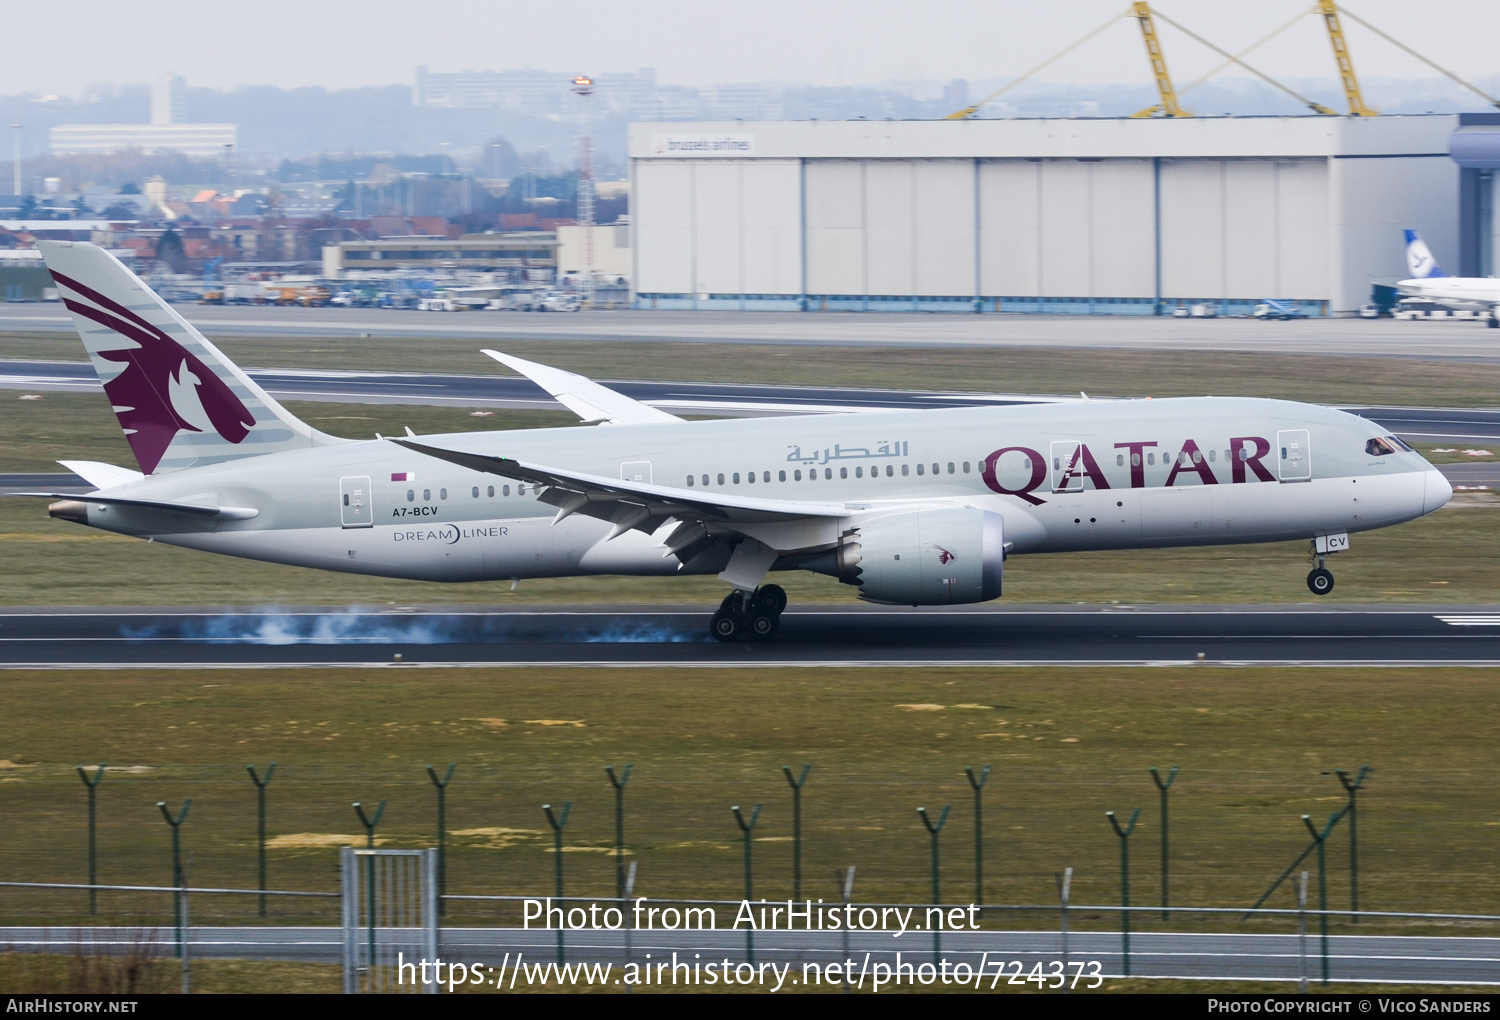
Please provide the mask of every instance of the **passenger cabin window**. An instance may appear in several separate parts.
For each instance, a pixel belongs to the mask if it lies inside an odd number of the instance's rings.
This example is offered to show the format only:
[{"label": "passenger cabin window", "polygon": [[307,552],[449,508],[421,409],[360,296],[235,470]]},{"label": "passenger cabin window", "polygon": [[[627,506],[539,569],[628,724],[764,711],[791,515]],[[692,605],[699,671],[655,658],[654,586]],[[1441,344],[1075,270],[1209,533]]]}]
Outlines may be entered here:
[{"label": "passenger cabin window", "polygon": [[709,474],[703,474],[701,477],[701,484],[706,487],[710,484]]},{"label": "passenger cabin window", "polygon": [[970,466],[970,462],[962,462],[962,469],[963,473],[970,473],[971,468]]},{"label": "passenger cabin window", "polygon": [[1142,464],[1140,452],[1134,452],[1131,454],[1130,461],[1132,466],[1137,467]]},{"label": "passenger cabin window", "polygon": [[472,497],[477,499],[479,496],[479,486],[474,486],[472,490]]},{"label": "passenger cabin window", "polygon": [[794,471],[793,476],[795,481],[802,481],[802,473],[800,469]]},{"label": "passenger cabin window", "polygon": [[916,465],[916,472],[918,476],[924,475],[925,471],[925,465],[920,463]]},{"label": "passenger cabin window", "polygon": [[502,492],[503,496],[508,497],[510,496],[510,485],[503,485]]},{"label": "passenger cabin window", "polygon": [[857,466],[855,469],[855,475],[857,479],[863,477],[863,470],[862,466]]},{"label": "passenger cabin window", "polygon": [[[892,465],[886,465],[886,477],[894,477],[894,470]],[[903,464],[903,475],[905,472],[905,467]]]},{"label": "passenger cabin window", "polygon": [[430,489],[423,489],[423,501],[431,501],[431,493]]},{"label": "passenger cabin window", "polygon": [[[769,483],[771,479],[769,471],[763,471],[762,481],[765,483]],[[785,472],[781,472],[782,477],[781,480],[783,481],[785,480],[784,473]]]},{"label": "passenger cabin window", "polygon": [[948,462],[947,466],[947,470],[950,475],[955,473],[955,466],[954,462]]},{"label": "passenger cabin window", "polygon": [[693,487],[695,483],[694,476],[688,474],[687,479],[687,487]]},{"label": "passenger cabin window", "polygon": [[786,473],[783,469],[778,472],[778,480],[781,482],[785,482],[787,479]]},{"label": "passenger cabin window", "polygon": [[847,467],[840,467],[840,479],[847,479],[848,475],[848,471]]},{"label": "passenger cabin window", "polygon": [[495,487],[491,485],[487,487],[487,496],[492,499],[495,495]]},{"label": "passenger cabin window", "polygon": [[824,468],[824,476],[825,480],[831,480],[833,476],[831,468]]},{"label": "passenger cabin window", "polygon": [[1118,467],[1119,466],[1123,467],[1125,462],[1124,459],[1124,454],[1117,454],[1116,462]]},{"label": "passenger cabin window", "polygon": [[717,484],[721,486],[725,484],[725,477],[721,472],[717,476]]},{"label": "passenger cabin window", "polygon": [[732,479],[734,484],[740,484],[740,473],[733,473]]},{"label": "passenger cabin window", "polygon": [[408,502],[414,502],[415,498],[414,490],[409,489],[407,492],[407,496]]},{"label": "passenger cabin window", "polygon": [[1156,462],[1156,457],[1154,452],[1147,453],[1147,465],[1154,465]]},{"label": "passenger cabin window", "polygon": [[[909,465],[903,464],[901,468],[901,473],[903,477],[909,476]],[[920,470],[920,465],[918,465],[918,466]]]}]

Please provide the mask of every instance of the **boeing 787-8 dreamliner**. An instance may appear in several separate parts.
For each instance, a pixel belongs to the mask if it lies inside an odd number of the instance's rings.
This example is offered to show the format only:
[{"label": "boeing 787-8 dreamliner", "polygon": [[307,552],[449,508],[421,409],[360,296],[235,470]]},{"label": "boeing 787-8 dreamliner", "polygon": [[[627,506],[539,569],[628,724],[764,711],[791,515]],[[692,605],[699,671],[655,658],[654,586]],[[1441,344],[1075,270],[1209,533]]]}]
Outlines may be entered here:
[{"label": "boeing 787-8 dreamliner", "polygon": [[1319,557],[1307,585],[1320,596],[1334,587],[1323,557],[1348,548],[1348,534],[1412,520],[1444,506],[1453,491],[1442,475],[1409,447],[1368,420],[1321,406],[1272,399],[1212,398],[1102,401],[687,422],[576,375],[487,350],[488,356],[529,377],[594,426],[350,440],[323,434],[295,418],[108,252],[90,243],[37,242],[138,462],[139,471],[88,461],[64,462],[98,490],[76,498],[48,492],[51,517],[187,548],[328,570],[444,582],[589,575],[717,575],[730,589],[709,625],[718,640],[771,638],[787,601],[771,572],[804,569],[836,577],[871,602],[901,605],[976,603],[999,597],[1006,558],[1028,553],[1311,540]]}]

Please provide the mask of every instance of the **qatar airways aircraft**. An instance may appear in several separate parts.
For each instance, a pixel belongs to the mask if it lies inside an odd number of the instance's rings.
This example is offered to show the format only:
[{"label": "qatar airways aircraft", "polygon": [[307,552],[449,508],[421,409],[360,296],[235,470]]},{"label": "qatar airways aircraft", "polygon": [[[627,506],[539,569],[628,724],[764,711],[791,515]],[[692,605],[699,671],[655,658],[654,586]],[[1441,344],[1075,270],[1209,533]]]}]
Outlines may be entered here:
[{"label": "qatar airways aircraft", "polygon": [[873,603],[908,605],[975,603],[999,597],[1004,563],[1012,554],[1310,540],[1318,560],[1307,585],[1320,596],[1334,587],[1324,557],[1348,549],[1348,534],[1413,520],[1446,504],[1452,491],[1445,478],[1405,444],[1364,419],[1329,408],[1271,399],[1212,398],[1105,401],[687,422],[578,376],[487,350],[488,356],[529,377],[594,426],[350,440],[325,435],[292,416],[109,253],[89,243],[38,242],[141,469],[84,461],[62,462],[99,490],[76,498],[50,492],[52,518],[208,552],[338,571],[448,582],[585,575],[716,575],[731,588],[709,626],[720,641],[774,636],[787,595],[767,578],[772,571],[804,570],[833,575]]}]

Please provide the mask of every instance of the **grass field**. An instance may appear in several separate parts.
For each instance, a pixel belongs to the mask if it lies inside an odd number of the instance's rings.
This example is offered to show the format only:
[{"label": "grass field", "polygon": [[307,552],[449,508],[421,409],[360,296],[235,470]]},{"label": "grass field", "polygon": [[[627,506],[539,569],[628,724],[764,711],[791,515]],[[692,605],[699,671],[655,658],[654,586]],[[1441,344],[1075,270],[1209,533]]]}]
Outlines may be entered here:
[{"label": "grass field", "polygon": [[[834,898],[833,868],[855,864],[864,901],[926,901],[928,841],[914,808],[954,806],[943,844],[944,899],[973,899],[972,798],[962,766],[994,765],[986,795],[987,898],[992,902],[1054,903],[1053,871],[1075,867],[1075,904],[1118,902],[1118,845],[1102,813],[1144,808],[1134,845],[1136,903],[1157,900],[1158,799],[1146,767],[1183,766],[1172,795],[1173,903],[1248,907],[1307,841],[1299,815],[1325,819],[1345,801],[1331,768],[1376,767],[1360,810],[1361,898],[1366,909],[1500,913],[1496,855],[1500,692],[1491,669],[1043,669],[589,670],[534,667],[452,670],[391,667],[372,670],[6,672],[1,678],[0,789],[6,820],[0,870],[14,880],[83,881],[85,872],[85,795],[73,764],[109,762],[99,793],[101,882],[165,883],[170,878],[169,833],[154,804],[194,801],[182,835],[195,885],[254,885],[254,791],[243,766],[280,763],[268,793],[272,887],[335,890],[336,847],[363,832],[349,804],[390,801],[377,833],[388,847],[434,844],[434,792],[422,767],[459,763],[448,797],[450,892],[546,894],[554,866],[542,803],[574,804],[565,833],[567,885],[573,895],[611,894],[612,792],[602,766],[635,763],[627,794],[627,840],[643,896],[737,898],[742,887],[740,845],[730,805],[765,804],[756,836],[757,897],[791,893],[790,797],[780,766],[815,765],[804,794],[804,896]],[[7,921],[77,918],[82,897],[6,892]],[[251,902],[197,896],[194,918],[254,920]],[[1347,904],[1346,832],[1330,842],[1330,904]],[[272,921],[333,919],[334,905],[274,903]],[[107,914],[140,922],[167,905],[107,895]],[[1361,931],[1460,931],[1466,926],[1365,922]],[[1171,926],[1236,927],[1237,918],[1172,918]],[[491,910],[456,904],[451,922],[494,920]],[[1079,915],[1080,926],[1111,925],[1110,915]],[[1004,922],[1052,925],[1043,915]]]},{"label": "grass field", "polygon": [[[502,346],[508,353],[579,372],[593,378],[980,391],[1128,397],[1218,395],[1268,396],[1325,403],[1454,406],[1492,406],[1500,402],[1500,365],[1434,360],[1223,352],[1092,350],[1037,348],[992,349],[951,347],[870,349],[691,342],[487,340],[423,336],[418,338],[219,337],[213,341],[243,368],[295,368],[503,375],[509,372],[478,352],[484,347]],[[83,348],[74,334],[0,332],[0,358],[83,361]]]}]

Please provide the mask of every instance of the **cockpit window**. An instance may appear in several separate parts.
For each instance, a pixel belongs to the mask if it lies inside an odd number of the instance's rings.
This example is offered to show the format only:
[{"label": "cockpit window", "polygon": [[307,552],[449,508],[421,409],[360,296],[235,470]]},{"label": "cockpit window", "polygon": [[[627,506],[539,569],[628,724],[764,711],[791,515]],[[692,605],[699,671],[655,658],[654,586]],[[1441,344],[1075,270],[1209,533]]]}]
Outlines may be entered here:
[{"label": "cockpit window", "polygon": [[1376,457],[1381,457],[1401,452],[1411,452],[1411,448],[1406,444],[1394,436],[1369,439],[1365,447],[1366,454]]}]

